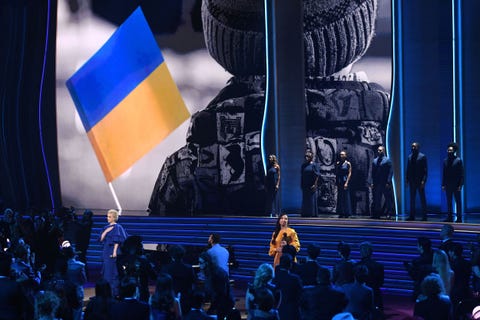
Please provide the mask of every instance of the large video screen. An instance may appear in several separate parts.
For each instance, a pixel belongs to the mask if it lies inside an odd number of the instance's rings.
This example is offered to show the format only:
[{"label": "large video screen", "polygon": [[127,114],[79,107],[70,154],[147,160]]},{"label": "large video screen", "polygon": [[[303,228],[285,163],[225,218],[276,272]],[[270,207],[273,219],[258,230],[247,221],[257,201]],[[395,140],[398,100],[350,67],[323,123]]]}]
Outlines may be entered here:
[{"label": "large video screen", "polygon": [[[185,121],[152,150],[146,154],[123,174],[111,183],[124,213],[146,214],[152,210],[155,214],[240,213],[230,207],[238,205],[243,211],[261,212],[262,200],[244,200],[263,196],[262,175],[258,157],[259,129],[250,123],[261,123],[261,112],[246,112],[248,102],[261,109],[262,98],[252,102],[241,89],[246,80],[254,88],[256,79],[241,76],[240,85],[231,80],[237,70],[220,57],[219,48],[225,49],[226,45],[206,49],[204,33],[197,31],[192,15],[198,2],[193,0],[176,1],[182,5],[180,23],[174,32],[154,34],[168,68],[192,117]],[[118,25],[94,13],[86,1],[77,1],[78,6],[74,8],[68,6],[68,2],[60,1],[58,7],[57,54],[57,121],[60,174],[63,205],[80,208],[105,209],[118,207],[116,203],[65,83],[87,60],[95,54],[117,29]],[[358,52],[349,74],[358,74],[360,81],[378,84],[388,95],[391,89],[392,67],[391,5],[390,0],[365,1],[366,5],[376,3],[376,19],[364,12],[352,12],[352,21],[374,24],[373,36],[366,52]],[[356,32],[357,40],[348,44],[354,47],[362,37],[366,41],[364,30],[347,29],[346,38]],[[367,199],[359,194],[356,210],[364,212]],[[222,24],[221,17],[210,17],[205,22]],[[361,130],[375,130],[376,124],[370,123]],[[232,44],[223,52],[230,55],[236,46]],[[247,28],[241,22],[235,21],[231,27]],[[247,18],[257,21],[249,11]],[[210,32],[215,26],[210,26],[203,31]],[[349,143],[337,141],[339,147]],[[252,27],[252,32],[257,32],[259,27]],[[120,132],[129,127],[117,127]],[[243,141],[238,144],[238,133]],[[253,96],[259,92],[246,92]],[[321,157],[321,150],[315,157]],[[260,92],[264,87],[259,83]],[[327,203],[325,210],[330,210]],[[233,59],[238,61],[238,55]],[[240,99],[241,93],[245,99]]]}]

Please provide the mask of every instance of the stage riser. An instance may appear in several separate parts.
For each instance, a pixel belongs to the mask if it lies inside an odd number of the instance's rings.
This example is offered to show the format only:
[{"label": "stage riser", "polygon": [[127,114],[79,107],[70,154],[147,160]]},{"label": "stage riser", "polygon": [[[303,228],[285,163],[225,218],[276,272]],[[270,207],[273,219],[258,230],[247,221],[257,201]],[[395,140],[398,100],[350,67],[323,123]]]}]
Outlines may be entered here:
[{"label": "stage riser", "polygon": [[[297,230],[302,247],[299,256],[306,257],[306,248],[309,243],[314,242],[318,243],[322,250],[318,260],[322,265],[331,268],[339,258],[336,249],[338,242],[342,240],[352,245],[352,259],[359,260],[359,244],[364,241],[370,241],[374,248],[374,258],[385,265],[385,278],[384,291],[393,294],[411,294],[412,283],[403,266],[403,261],[409,261],[418,255],[416,238],[420,236],[432,239],[433,247],[437,248],[440,242],[439,235],[441,223],[420,223],[370,221],[366,219],[359,220],[312,219],[290,218],[291,226]],[[263,262],[272,262],[272,258],[268,256],[268,247],[276,220],[269,218],[247,217],[223,218],[197,217],[193,218],[149,217],[131,217],[123,216],[119,221],[130,235],[142,235],[144,243],[157,243],[205,246],[209,235],[214,232],[222,236],[222,245],[232,245],[240,267],[231,272],[231,277],[239,281],[250,281],[257,267]],[[88,263],[92,275],[97,274],[101,264],[101,246],[98,239],[105,222],[105,217],[95,217],[88,257]],[[456,225],[455,239],[465,246],[465,257],[469,255],[469,244],[475,240],[478,225]]]}]

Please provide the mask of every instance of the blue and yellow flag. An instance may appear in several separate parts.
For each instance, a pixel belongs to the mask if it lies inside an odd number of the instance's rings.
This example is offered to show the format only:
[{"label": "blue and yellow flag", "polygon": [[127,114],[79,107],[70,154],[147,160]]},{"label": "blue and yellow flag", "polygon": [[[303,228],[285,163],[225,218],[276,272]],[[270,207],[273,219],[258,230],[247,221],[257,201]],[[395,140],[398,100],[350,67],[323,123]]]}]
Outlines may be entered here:
[{"label": "blue and yellow flag", "polygon": [[190,115],[165,63],[164,59],[144,16],[142,11],[139,7],[118,29],[96,54],[92,56],[66,83],[107,181],[110,182],[122,174],[187,119]]}]

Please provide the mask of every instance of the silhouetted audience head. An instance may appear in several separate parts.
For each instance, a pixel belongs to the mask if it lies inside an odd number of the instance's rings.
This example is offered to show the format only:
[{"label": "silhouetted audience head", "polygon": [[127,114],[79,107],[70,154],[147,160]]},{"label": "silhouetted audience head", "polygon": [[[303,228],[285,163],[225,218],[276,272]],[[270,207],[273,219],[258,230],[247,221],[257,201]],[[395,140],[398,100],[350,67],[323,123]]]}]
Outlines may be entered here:
[{"label": "silhouetted audience head", "polygon": [[76,253],[73,247],[71,246],[67,246],[69,247],[63,247],[61,250],[61,251],[63,255],[67,260],[75,257]]},{"label": "silhouetted audience head", "polygon": [[425,237],[419,237],[417,238],[418,248],[422,250],[422,252],[427,252],[431,251],[432,245],[431,240]]},{"label": "silhouetted audience head", "polygon": [[173,261],[182,261],[185,255],[185,251],[186,252],[183,246],[179,245],[173,245],[168,248],[168,252]]},{"label": "silhouetted audience head", "polygon": [[351,249],[350,245],[347,243],[343,241],[342,241],[338,243],[337,248],[338,253],[345,259],[348,259],[350,255]]},{"label": "silhouetted audience head", "polygon": [[372,256],[373,252],[373,248],[371,243],[367,241],[363,242],[362,242],[359,247],[360,251],[360,254],[362,258],[368,258]]},{"label": "silhouetted audience head", "polygon": [[455,242],[453,243],[452,243],[449,249],[449,253],[448,251],[447,253],[451,259],[456,258],[462,257],[463,253],[463,247],[461,243]]},{"label": "silhouetted audience head", "polygon": [[137,281],[135,278],[131,277],[124,277],[120,282],[120,286],[119,290],[121,299],[122,298],[130,298],[135,296],[137,287]]},{"label": "silhouetted audience head", "polygon": [[434,274],[429,274],[431,275],[426,276],[422,282],[421,285],[422,292],[425,296],[430,297],[435,297],[444,292],[444,287],[443,283],[441,279],[438,275]]},{"label": "silhouetted audience head", "polygon": [[126,254],[139,256],[143,254],[143,246],[142,242],[143,240],[141,236],[137,235],[133,235],[126,238],[122,245],[121,251]]},{"label": "silhouetted audience head", "polygon": [[157,277],[155,292],[151,298],[151,307],[159,309],[163,311],[168,311],[172,304],[174,300],[174,296],[175,296],[173,288],[173,282],[172,278],[169,274],[165,273],[160,273]]},{"label": "silhouetted audience head", "polygon": [[202,290],[197,289],[193,291],[191,299],[191,307],[197,309],[201,309],[205,301],[205,292]]},{"label": "silhouetted audience head", "polygon": [[272,293],[269,289],[265,288],[259,288],[255,293],[255,301],[259,309],[266,312],[270,311],[274,306],[275,301],[274,297]]},{"label": "silhouetted audience head", "polygon": [[280,261],[279,266],[283,268],[290,269],[292,265],[293,259],[291,255],[283,253],[281,257],[280,256]]},{"label": "silhouetted audience head", "polygon": [[111,287],[108,281],[102,278],[98,280],[95,285],[95,295],[96,297],[100,297],[108,299],[108,298],[112,298],[112,292]]},{"label": "silhouetted audience head", "polygon": [[321,251],[320,247],[318,244],[312,243],[308,245],[307,249],[307,253],[310,259],[314,260],[317,259]]},{"label": "silhouetted audience head", "polygon": [[35,309],[36,319],[55,319],[55,316],[60,306],[60,300],[58,296],[54,292],[48,291],[42,291],[35,295]]},{"label": "silhouetted audience head", "polygon": [[288,254],[293,258],[291,259],[295,259],[295,257],[297,253],[296,248],[294,246],[290,245],[286,244],[288,245],[283,246],[282,249],[282,254]]},{"label": "silhouetted audience head", "polygon": [[264,263],[259,266],[256,271],[254,280],[253,284],[254,288],[258,288],[263,287],[270,281],[273,279],[274,275],[274,270],[271,264],[267,263]]},{"label": "silhouetted audience head", "polygon": [[326,268],[319,268],[318,272],[317,273],[317,283],[320,285],[330,285],[331,283],[331,276],[330,271]]}]

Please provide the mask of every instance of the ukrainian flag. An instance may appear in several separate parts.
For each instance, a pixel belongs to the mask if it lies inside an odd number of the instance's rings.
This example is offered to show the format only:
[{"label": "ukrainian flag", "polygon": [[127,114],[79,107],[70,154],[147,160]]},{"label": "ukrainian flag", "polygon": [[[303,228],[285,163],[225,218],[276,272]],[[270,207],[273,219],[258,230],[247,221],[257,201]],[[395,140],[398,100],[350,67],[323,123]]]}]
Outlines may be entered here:
[{"label": "ukrainian flag", "polygon": [[66,83],[107,181],[110,182],[119,176],[187,119],[190,115],[165,63],[164,59],[144,16],[139,7],[118,29],[96,54],[87,61]]}]

